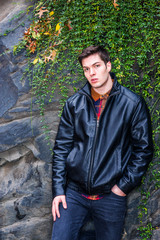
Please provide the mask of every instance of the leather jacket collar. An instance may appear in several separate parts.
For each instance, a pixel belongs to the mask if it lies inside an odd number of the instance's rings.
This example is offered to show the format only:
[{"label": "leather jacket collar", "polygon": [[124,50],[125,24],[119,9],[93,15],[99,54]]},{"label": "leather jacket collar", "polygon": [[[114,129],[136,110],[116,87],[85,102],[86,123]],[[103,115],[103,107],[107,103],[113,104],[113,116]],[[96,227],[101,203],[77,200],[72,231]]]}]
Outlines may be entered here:
[{"label": "leather jacket collar", "polygon": [[[114,79],[113,87],[112,87],[111,91],[110,96],[116,94],[120,93],[120,84],[118,82],[116,77],[114,73],[110,73],[112,79]],[[90,98],[91,96],[91,85],[87,82],[82,89],[80,89],[79,93],[81,93],[89,95]]]}]

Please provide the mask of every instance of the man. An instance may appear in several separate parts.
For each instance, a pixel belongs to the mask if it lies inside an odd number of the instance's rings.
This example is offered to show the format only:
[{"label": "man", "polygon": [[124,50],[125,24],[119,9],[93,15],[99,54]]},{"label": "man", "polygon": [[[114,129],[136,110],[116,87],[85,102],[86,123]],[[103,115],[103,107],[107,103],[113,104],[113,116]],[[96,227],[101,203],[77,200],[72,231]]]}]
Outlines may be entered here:
[{"label": "man", "polygon": [[105,49],[99,46],[91,46],[83,50],[79,58],[79,62],[83,68],[87,83],[82,89],[68,99],[64,107],[54,147],[53,166],[53,194],[54,196],[52,208],[53,218],[54,222],[53,227],[52,240],[78,240],[78,234],[81,227],[84,223],[87,215],[91,214],[94,222],[97,240],[120,240],[122,236],[126,207],[126,197],[129,192],[139,184],[152,158],[152,138],[150,116],[146,105],[142,97],[137,95],[128,89],[119,84],[115,76],[111,71],[111,64],[108,53]]}]

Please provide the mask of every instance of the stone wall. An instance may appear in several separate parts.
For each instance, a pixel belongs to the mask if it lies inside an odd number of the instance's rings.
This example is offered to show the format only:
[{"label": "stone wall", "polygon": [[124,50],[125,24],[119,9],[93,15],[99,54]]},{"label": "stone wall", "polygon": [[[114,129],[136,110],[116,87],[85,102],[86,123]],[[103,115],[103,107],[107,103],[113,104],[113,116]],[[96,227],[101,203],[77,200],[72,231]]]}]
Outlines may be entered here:
[{"label": "stone wall", "polygon": [[[20,80],[27,65],[27,61],[24,50],[14,57],[12,52],[13,46],[18,43],[23,35],[24,30],[30,25],[30,15],[26,14],[27,7],[33,4],[33,1],[3,1],[0,11],[0,33],[4,34],[7,29],[9,33],[5,36],[1,34],[0,41],[0,239],[3,240],[45,240],[50,239],[52,226],[51,205],[52,200],[51,187],[51,154],[43,133],[41,119],[37,108],[33,103],[32,116],[31,118],[31,101],[34,103],[35,99],[31,99],[31,88],[28,79]],[[56,132],[59,120],[57,112],[58,110],[58,100],[56,100],[46,108],[45,119],[49,126],[51,139],[54,139]]]},{"label": "stone wall", "polygon": [[[34,3],[31,1],[20,0],[22,1],[0,1],[1,6],[0,11],[0,31],[1,35],[0,40],[0,240],[49,240],[51,236],[52,225],[51,206],[52,201],[51,184],[51,153],[43,132],[41,120],[37,107],[34,103],[36,100],[31,98],[31,89],[28,78],[21,79],[27,64],[27,59],[25,55],[25,51],[21,51],[18,55],[14,56],[12,50],[14,45],[18,43],[23,35],[24,29],[30,25],[29,15],[26,14],[26,8]],[[138,207],[141,197],[139,191],[135,190],[130,195],[128,199],[128,210],[126,219],[124,240],[135,240],[142,239],[138,237],[137,228],[139,224],[138,219]],[[51,144],[53,145],[59,121],[58,115],[59,97],[57,93],[52,103],[46,106],[45,118],[50,130]],[[154,227],[156,227],[153,233],[152,240],[156,240],[160,239],[159,223],[158,204],[159,197],[160,192],[153,190],[152,195],[148,203],[150,217]],[[93,229],[93,223],[89,222],[83,229],[83,233],[80,239],[94,239],[94,232],[86,238],[86,231]],[[7,35],[2,35],[8,30]],[[31,112],[31,101],[33,105]],[[148,222],[146,217],[144,221]]]}]

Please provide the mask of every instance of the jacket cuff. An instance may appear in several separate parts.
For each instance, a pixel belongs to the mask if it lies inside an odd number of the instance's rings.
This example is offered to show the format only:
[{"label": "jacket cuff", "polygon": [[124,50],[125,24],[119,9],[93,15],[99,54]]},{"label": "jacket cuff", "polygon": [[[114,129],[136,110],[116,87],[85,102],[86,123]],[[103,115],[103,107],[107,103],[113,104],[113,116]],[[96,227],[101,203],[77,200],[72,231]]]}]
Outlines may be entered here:
[{"label": "jacket cuff", "polygon": [[56,186],[58,187],[54,186],[52,190],[53,199],[54,198],[57,196],[61,195],[65,195],[65,191],[63,186]]},{"label": "jacket cuff", "polygon": [[134,187],[133,185],[132,187],[132,185],[128,183],[122,178],[123,179],[120,179],[118,183],[117,182],[117,186],[121,189],[119,190],[123,191],[126,195],[129,194]]}]

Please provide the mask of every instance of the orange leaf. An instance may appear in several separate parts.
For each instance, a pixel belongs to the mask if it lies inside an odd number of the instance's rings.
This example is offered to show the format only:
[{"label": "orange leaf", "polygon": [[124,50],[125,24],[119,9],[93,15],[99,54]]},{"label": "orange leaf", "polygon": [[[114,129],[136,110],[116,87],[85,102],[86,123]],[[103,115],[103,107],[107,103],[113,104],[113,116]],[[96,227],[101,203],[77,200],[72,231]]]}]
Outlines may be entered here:
[{"label": "orange leaf", "polygon": [[47,57],[45,56],[45,64],[47,61],[48,63],[51,58],[49,57],[51,56]]},{"label": "orange leaf", "polygon": [[52,60],[53,61],[56,55],[56,51],[54,50],[49,51],[52,53],[47,57],[45,55],[45,63],[48,62],[50,61],[48,60]]},{"label": "orange leaf", "polygon": [[55,33],[56,37],[57,35],[58,37],[61,32],[59,29],[56,35]]},{"label": "orange leaf", "polygon": [[36,41],[33,41],[29,40],[28,42],[31,44],[25,46],[29,49],[31,53],[34,53],[36,49]]},{"label": "orange leaf", "polygon": [[120,5],[116,3],[117,1],[118,0],[114,0],[113,4],[116,9],[118,9],[116,8]]},{"label": "orange leaf", "polygon": [[64,24],[69,28],[70,31],[72,29],[71,25],[71,21],[69,19],[67,23],[68,24]]},{"label": "orange leaf", "polygon": [[52,61],[53,59],[54,61],[54,59],[56,55],[56,51],[54,50],[52,50],[50,56]]},{"label": "orange leaf", "polygon": [[[39,18],[41,18],[44,12],[48,12],[48,10],[46,9],[43,8],[45,7],[41,7],[39,10],[39,12],[35,15],[39,15]],[[44,10],[43,11],[43,9],[44,9]]]}]

